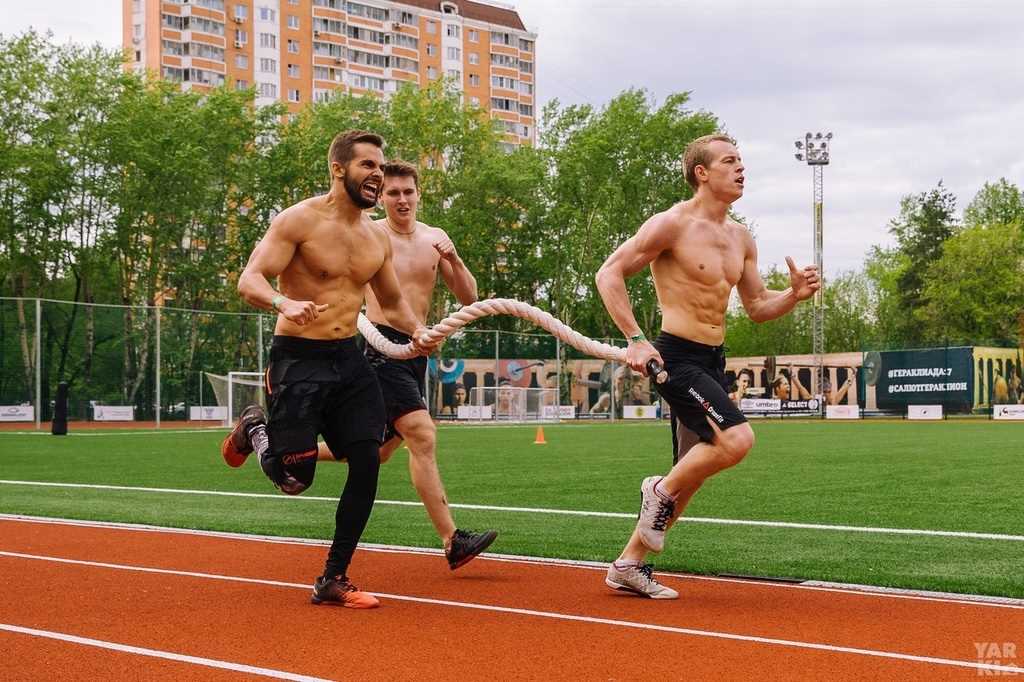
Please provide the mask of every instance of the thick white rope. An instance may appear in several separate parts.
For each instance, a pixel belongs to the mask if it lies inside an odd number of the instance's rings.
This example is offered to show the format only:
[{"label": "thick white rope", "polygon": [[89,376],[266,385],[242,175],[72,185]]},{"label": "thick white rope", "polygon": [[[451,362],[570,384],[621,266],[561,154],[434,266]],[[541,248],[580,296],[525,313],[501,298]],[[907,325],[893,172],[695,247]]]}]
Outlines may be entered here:
[{"label": "thick white rope", "polygon": [[[511,315],[530,321],[580,351],[594,357],[621,363],[626,362],[626,349],[594,340],[575,331],[547,312],[525,303],[511,299],[496,298],[478,301],[459,310],[432,327],[425,334],[427,340],[433,342],[445,339],[461,328],[482,317],[501,314]],[[357,323],[359,331],[371,346],[387,356],[398,359],[409,359],[418,355],[411,342],[404,345],[393,343],[382,334],[364,315],[360,314]],[[657,382],[662,383],[667,375],[659,368]]]}]

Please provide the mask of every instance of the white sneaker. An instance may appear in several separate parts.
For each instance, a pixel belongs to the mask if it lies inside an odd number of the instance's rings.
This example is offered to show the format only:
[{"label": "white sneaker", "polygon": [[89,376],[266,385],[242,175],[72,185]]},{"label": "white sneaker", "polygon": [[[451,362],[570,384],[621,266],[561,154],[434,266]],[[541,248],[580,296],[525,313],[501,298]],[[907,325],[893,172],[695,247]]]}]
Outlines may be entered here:
[{"label": "white sneaker", "polygon": [[623,590],[654,599],[678,599],[678,592],[659,583],[652,576],[653,566],[649,564],[630,563],[626,568],[618,568],[614,562],[609,569],[605,581],[608,586],[617,590]]},{"label": "white sneaker", "polygon": [[652,552],[660,552],[664,549],[665,534],[669,523],[674,515],[675,507],[674,500],[664,498],[655,492],[655,486],[663,477],[652,476],[644,479],[641,486],[641,507],[637,523],[637,529],[641,542]]}]

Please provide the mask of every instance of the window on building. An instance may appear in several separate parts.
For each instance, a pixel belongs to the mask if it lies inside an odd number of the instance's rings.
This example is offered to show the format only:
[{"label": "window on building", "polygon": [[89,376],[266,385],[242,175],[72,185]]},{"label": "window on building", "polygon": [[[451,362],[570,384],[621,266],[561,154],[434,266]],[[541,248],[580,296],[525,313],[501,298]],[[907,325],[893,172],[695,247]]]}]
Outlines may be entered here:
[{"label": "window on building", "polygon": [[260,96],[268,98],[277,98],[277,85],[272,83],[261,82],[259,85],[259,92]]},{"label": "window on building", "polygon": [[480,76],[477,74],[469,74],[469,82],[470,86],[477,87],[480,85]]},{"label": "window on building", "polygon": [[491,108],[496,110],[505,111],[514,111],[518,103],[508,98],[491,97]]},{"label": "window on building", "polygon": [[453,24],[448,24],[446,27],[446,36],[454,38],[460,38],[460,26]]},{"label": "window on building", "polygon": [[516,68],[519,64],[518,59],[509,55],[494,53],[490,54],[492,65],[510,68]]},{"label": "window on building", "polygon": [[455,80],[457,82],[461,82],[461,72],[457,69],[449,69],[447,72],[447,76],[451,79]]},{"label": "window on building", "polygon": [[313,66],[313,76],[315,80],[330,80],[330,71],[327,67],[317,66]]},{"label": "window on building", "polygon": [[345,10],[345,4],[344,0],[313,0],[313,5],[318,6],[341,10]]},{"label": "window on building", "polygon": [[448,47],[446,53],[447,59],[452,60],[461,60],[461,49],[457,47]]},{"label": "window on building", "polygon": [[321,103],[329,101],[331,95],[331,91],[326,89],[314,89],[313,94],[313,101],[316,102]]},{"label": "window on building", "polygon": [[492,87],[513,90],[517,89],[517,80],[508,77],[498,76],[491,76],[491,83]]},{"label": "window on building", "polygon": [[520,136],[523,137],[530,137],[531,132],[530,126],[523,124],[521,125]]},{"label": "window on building", "polygon": [[134,24],[133,29],[133,37],[137,40],[141,40],[143,33],[143,28],[142,24]]},{"label": "window on building", "polygon": [[165,66],[162,69],[162,77],[166,80],[176,82],[181,82],[184,78],[184,74],[183,69]]},{"label": "window on building", "polygon": [[399,22],[406,25],[410,25],[415,26],[417,22],[416,15],[410,12],[406,11],[401,11],[399,17]]},{"label": "window on building", "polygon": [[300,1],[298,0],[288,0],[289,4],[295,6],[296,6],[300,4]]},{"label": "window on building", "polygon": [[479,33],[476,29],[471,29],[467,32],[469,41],[475,43],[479,42]]},{"label": "window on building", "polygon": [[356,50],[349,49],[347,54],[350,61],[354,63],[381,68],[387,68],[389,65],[389,58],[385,55]]},{"label": "window on building", "polygon": [[234,8],[234,16],[238,19],[245,20],[248,16],[248,8],[246,5],[236,4]]},{"label": "window on building", "polygon": [[224,0],[193,0],[197,5],[211,9],[222,11],[224,11],[225,7]]},{"label": "window on building", "polygon": [[180,31],[183,30],[185,24],[183,19],[180,15],[162,14],[162,25],[171,29]]},{"label": "window on building", "polygon": [[276,49],[276,35],[269,33],[260,33],[260,47]]},{"label": "window on building", "polygon": [[352,2],[347,2],[347,12],[352,15],[369,18],[378,21],[387,21],[387,10]]},{"label": "window on building", "polygon": [[387,43],[386,34],[382,32],[349,24],[346,28],[346,35],[350,38],[372,43],[383,44]]},{"label": "window on building", "polygon": [[288,39],[287,44],[287,50],[289,53],[298,54],[300,50],[300,42],[297,40]]},{"label": "window on building", "polygon": [[249,59],[247,55],[243,54],[236,54],[235,59],[235,64],[236,68],[247,69],[249,66]]},{"label": "window on building", "polygon": [[473,106],[479,106],[480,102],[479,97],[474,96],[470,96],[470,104]]},{"label": "window on building", "polygon": [[509,46],[513,46],[513,38],[511,34],[504,32],[499,32],[491,31],[491,43]]},{"label": "window on building", "polygon": [[248,41],[248,35],[246,30],[236,29],[235,32],[235,42],[241,45],[245,45]]},{"label": "window on building", "polygon": [[296,103],[300,101],[300,93],[298,89],[288,89],[288,101],[291,102]]},{"label": "window on building", "polygon": [[214,35],[223,36],[225,32],[224,23],[193,15],[188,19],[186,28],[190,28],[194,31],[197,31]]},{"label": "window on building", "polygon": [[300,27],[299,17],[296,15],[288,15],[287,23],[288,29],[299,29]]},{"label": "window on building", "polygon": [[528,61],[519,61],[519,70],[524,73],[533,73],[533,63]]},{"label": "window on building", "polygon": [[249,87],[248,81],[239,79],[235,81],[235,89],[240,91],[245,90]]},{"label": "window on building", "polygon": [[314,55],[331,57],[338,59],[342,58],[344,53],[344,46],[334,43],[314,41],[313,46]]},{"label": "window on building", "polygon": [[162,42],[163,53],[169,55],[174,55],[181,56],[185,54],[185,49],[184,44],[177,42],[164,39]]},{"label": "window on building", "polygon": [[426,34],[436,34],[437,28],[436,22],[432,21],[426,21]]},{"label": "window on building", "polygon": [[479,65],[479,54],[475,52],[470,52],[468,58],[470,65]]},{"label": "window on building", "polygon": [[394,68],[414,72],[418,71],[419,63],[415,60],[399,57],[391,56],[391,66]]},{"label": "window on building", "polygon": [[518,106],[518,108],[520,115],[532,117],[534,109],[533,105],[520,103]]},{"label": "window on building", "polygon": [[426,46],[426,53],[428,56],[432,56],[436,55],[436,45],[429,43]]},{"label": "window on building", "polygon": [[329,19],[318,17],[313,17],[313,28],[315,33],[316,31],[332,33],[341,35],[345,33],[344,23],[339,20]]},{"label": "window on building", "polygon": [[437,69],[432,66],[428,66],[427,71],[427,77],[432,80],[437,79],[438,75]]},{"label": "window on building", "polygon": [[418,39],[414,37],[399,33],[395,33],[392,37],[392,44],[396,46],[403,47],[415,50],[418,50]]},{"label": "window on building", "polygon": [[519,50],[526,52],[533,52],[533,41],[523,39],[519,39]]},{"label": "window on building", "polygon": [[260,71],[264,73],[277,73],[277,63],[275,59],[265,58],[260,58]]},{"label": "window on building", "polygon": [[260,6],[259,9],[259,16],[260,20],[265,21],[271,21],[271,22],[276,20],[276,10],[270,7],[266,6]]},{"label": "window on building", "polygon": [[288,64],[287,71],[288,77],[293,78],[300,78],[300,66],[296,64]]},{"label": "window on building", "polygon": [[134,61],[136,62],[140,62],[141,60],[141,51],[137,50],[135,52],[135,57]]}]

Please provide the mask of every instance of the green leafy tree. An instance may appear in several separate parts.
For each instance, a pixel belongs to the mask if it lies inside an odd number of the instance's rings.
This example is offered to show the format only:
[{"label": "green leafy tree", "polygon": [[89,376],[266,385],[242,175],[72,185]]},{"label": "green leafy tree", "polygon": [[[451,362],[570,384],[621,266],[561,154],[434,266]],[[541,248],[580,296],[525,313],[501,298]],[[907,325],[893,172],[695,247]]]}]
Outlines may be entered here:
[{"label": "green leafy tree", "polygon": [[1024,224],[1024,196],[1019,188],[1002,177],[997,183],[986,183],[967,207],[964,212],[964,224],[970,226]]}]

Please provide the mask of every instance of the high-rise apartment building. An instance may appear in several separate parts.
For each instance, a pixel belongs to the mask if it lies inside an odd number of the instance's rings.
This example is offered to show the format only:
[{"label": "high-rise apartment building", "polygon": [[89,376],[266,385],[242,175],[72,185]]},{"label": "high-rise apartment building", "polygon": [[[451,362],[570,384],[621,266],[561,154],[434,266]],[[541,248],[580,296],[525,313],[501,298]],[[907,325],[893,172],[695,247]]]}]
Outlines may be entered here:
[{"label": "high-rise apartment building", "polygon": [[535,34],[527,31],[514,7],[489,1],[450,0],[123,0],[124,46],[129,52],[132,69],[157,71],[163,78],[180,82],[183,89],[206,89],[229,82],[239,89],[255,87],[258,106],[283,100],[293,112],[311,102],[326,100],[335,91],[389,95],[405,82],[421,86],[444,76],[460,88],[467,103],[481,107],[504,127],[506,146],[536,142]]}]

